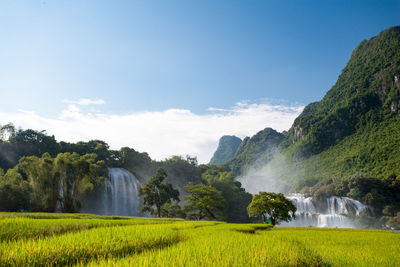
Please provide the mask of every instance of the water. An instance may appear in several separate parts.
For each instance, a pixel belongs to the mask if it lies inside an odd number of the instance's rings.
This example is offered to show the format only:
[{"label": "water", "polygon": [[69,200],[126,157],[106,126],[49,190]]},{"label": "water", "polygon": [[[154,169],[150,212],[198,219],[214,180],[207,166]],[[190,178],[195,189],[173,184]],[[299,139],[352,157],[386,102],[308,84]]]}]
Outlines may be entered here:
[{"label": "water", "polygon": [[134,216],[141,216],[141,200],[139,196],[139,190],[141,185],[137,178],[133,174],[126,170],[121,168],[108,168],[109,174],[105,182],[103,187],[98,189],[91,198],[87,200],[87,206],[83,208],[83,212],[92,213],[100,215]]},{"label": "water", "polygon": [[307,198],[300,194],[294,194],[286,197],[294,203],[297,209],[296,214],[296,219],[291,221],[288,223],[284,222],[280,226],[290,226],[309,227],[307,226],[321,227],[356,228],[356,223],[350,218],[353,216],[359,216],[363,211],[367,211],[370,209],[365,205],[356,200],[345,197],[341,197],[333,196],[326,199],[325,205],[321,205],[315,206],[312,197]]}]

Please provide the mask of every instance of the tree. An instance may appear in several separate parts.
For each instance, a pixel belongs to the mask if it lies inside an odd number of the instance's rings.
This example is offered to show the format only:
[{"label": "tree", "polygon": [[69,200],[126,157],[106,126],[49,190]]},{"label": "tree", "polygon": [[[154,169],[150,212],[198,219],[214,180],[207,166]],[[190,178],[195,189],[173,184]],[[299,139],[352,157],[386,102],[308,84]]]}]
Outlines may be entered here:
[{"label": "tree", "polygon": [[241,183],[237,181],[234,181],[234,174],[230,171],[229,167],[225,166],[206,165],[200,167],[205,170],[202,174],[202,179],[205,184],[212,186],[221,192],[222,195],[226,201],[225,210],[226,220],[229,222],[249,222],[249,218],[247,214],[247,207],[250,203],[252,199],[252,195],[244,190],[246,189],[241,187]]},{"label": "tree", "polygon": [[174,203],[166,203],[162,205],[160,211],[161,209],[161,215],[162,217],[171,218],[184,218],[186,215],[179,205],[180,204]]},{"label": "tree", "polygon": [[67,152],[58,154],[54,161],[54,167],[59,178],[59,187],[60,194],[59,201],[60,207],[62,212],[75,212],[80,210],[81,206],[81,202],[83,198],[87,193],[92,191],[96,185],[102,184],[105,180],[106,169],[105,171],[104,161],[96,161],[96,154],[86,154],[82,156],[76,153],[69,153]]},{"label": "tree", "polygon": [[20,173],[14,168],[8,170],[6,174],[0,168],[0,211],[19,211],[28,209],[29,200],[29,196],[30,190],[28,182],[24,180]]},{"label": "tree", "polygon": [[32,189],[31,202],[32,207],[34,211],[38,211],[55,212],[59,198],[59,176],[54,168],[54,160],[49,153],[44,153],[41,158],[35,157],[37,156],[22,157],[19,162],[18,166],[28,179],[29,184]]},{"label": "tree", "polygon": [[161,206],[167,203],[171,203],[173,199],[178,202],[179,200],[179,191],[174,189],[171,184],[163,182],[167,175],[165,171],[160,167],[156,172],[156,173],[143,188],[140,189],[139,195],[144,196],[143,203],[143,207],[142,211],[145,212],[149,211],[152,215],[156,214],[161,218]]},{"label": "tree", "polygon": [[271,221],[273,225],[279,224],[280,221],[285,221],[287,222],[296,217],[295,216],[296,208],[293,203],[282,194],[280,193],[265,192],[261,192],[258,194],[254,195],[252,201],[248,207],[248,213],[250,217],[262,217],[263,221],[265,221],[267,215]]},{"label": "tree", "polygon": [[0,140],[5,141],[7,141],[11,136],[11,138],[15,137],[16,131],[15,126],[11,123],[9,123],[3,126],[0,126]]},{"label": "tree", "polygon": [[17,166],[26,177],[32,192],[30,198],[31,204],[34,211],[43,211],[54,212],[58,210],[64,212],[78,212],[81,206],[81,201],[85,194],[91,191],[95,186],[104,182],[105,168],[103,161],[95,161],[97,155],[93,154],[86,154],[81,156],[76,153],[67,153],[59,153],[56,158],[52,158],[49,153],[44,153],[41,158],[34,156],[22,157]]},{"label": "tree", "polygon": [[224,216],[224,210],[226,202],[222,195],[220,191],[209,185],[199,184],[195,185],[190,183],[184,187],[191,195],[184,197],[188,201],[184,208],[187,213],[189,218],[200,220],[207,218],[208,219],[216,219],[217,215]]}]

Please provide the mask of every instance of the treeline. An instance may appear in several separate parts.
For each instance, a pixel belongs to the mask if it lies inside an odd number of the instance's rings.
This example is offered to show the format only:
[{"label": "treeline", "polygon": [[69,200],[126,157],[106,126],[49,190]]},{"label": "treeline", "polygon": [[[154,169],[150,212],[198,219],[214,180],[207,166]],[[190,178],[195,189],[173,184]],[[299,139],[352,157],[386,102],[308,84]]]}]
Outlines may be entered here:
[{"label": "treeline", "polygon": [[[234,177],[233,173],[227,166],[201,165],[197,166],[194,162],[190,162],[201,174],[201,181],[195,181],[188,179],[180,181],[183,187],[178,187],[179,190],[175,190],[172,184],[168,183],[168,173],[161,167],[157,169],[156,173],[141,190],[141,194],[144,195],[144,204],[143,211],[159,217],[180,218],[199,220],[205,219],[210,220],[222,220],[232,222],[250,222],[247,212],[247,208],[252,199],[252,195],[244,190],[240,182],[234,181]],[[175,156],[169,160],[160,163],[160,165],[168,166],[171,162],[180,162],[185,160]]]},{"label": "treeline", "polygon": [[189,183],[184,187],[188,193],[181,202],[179,191],[174,189],[172,184],[164,182],[167,175],[163,169],[159,168],[156,173],[140,191],[140,195],[143,196],[143,212],[149,212],[154,216],[172,218],[185,218],[193,220],[226,220],[232,222],[250,222],[249,216],[256,219],[260,219],[264,222],[274,225],[278,224],[282,221],[289,221],[295,218],[296,206],[281,193],[261,192],[253,196],[245,191],[241,186],[240,182],[234,182],[233,172],[224,167],[201,165],[203,170],[202,177],[202,183],[197,184]]},{"label": "treeline", "polygon": [[82,156],[76,153],[60,153],[54,159],[49,153],[45,152],[42,157],[32,156],[25,156],[21,158],[16,166],[6,172],[0,169],[0,210],[5,211],[39,211],[54,212],[58,211],[65,212],[76,212],[80,210],[83,199],[86,194],[93,190],[95,186],[103,183],[106,175],[106,169],[103,161],[96,161],[96,154],[86,154]]},{"label": "treeline", "polygon": [[[157,169],[161,168],[165,171],[166,177],[165,181],[172,184],[179,192],[182,199],[191,194],[188,186],[193,186],[193,190],[204,185],[214,189],[220,194],[224,201],[221,212],[216,214],[214,219],[208,215],[202,217],[210,219],[226,220],[234,222],[245,222],[249,220],[246,209],[251,201],[251,195],[244,190],[239,182],[234,181],[234,175],[227,166],[199,165],[196,158],[188,156],[184,158],[177,155],[161,161],[152,160],[147,153],[138,152],[131,148],[124,147],[119,150],[111,150],[106,142],[98,140],[73,143],[57,142],[54,136],[50,136],[44,131],[40,131],[16,129],[11,123],[1,127],[0,154],[0,211],[19,211],[78,212],[87,196],[98,186],[103,185],[107,174],[107,167],[117,167],[126,169],[135,174],[143,183],[147,183],[151,177],[155,175]],[[167,216],[181,216],[173,212],[177,207],[163,207],[163,214]]]},{"label": "treeline", "polygon": [[46,131],[37,131],[30,129],[25,130],[21,129],[17,129],[10,123],[1,127],[0,150],[0,168],[7,170],[14,167],[23,156],[34,156],[41,157],[44,153],[48,153],[52,157],[56,157],[58,154],[67,152],[72,153],[76,153],[80,155],[89,154],[96,154],[98,160],[104,161],[107,166],[120,165],[145,165],[152,161],[147,153],[141,153],[129,148],[123,148],[118,151],[110,150],[108,144],[100,140],[94,140],[87,142],[67,143],[69,142],[57,142],[54,136],[47,135]]}]

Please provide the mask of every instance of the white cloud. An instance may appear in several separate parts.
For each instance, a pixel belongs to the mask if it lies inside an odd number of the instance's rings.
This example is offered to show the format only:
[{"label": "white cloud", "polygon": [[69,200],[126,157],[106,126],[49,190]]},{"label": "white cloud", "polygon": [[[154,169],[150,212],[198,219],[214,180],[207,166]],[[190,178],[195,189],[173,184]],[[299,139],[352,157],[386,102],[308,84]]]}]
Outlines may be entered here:
[{"label": "white cloud", "polygon": [[218,145],[219,138],[223,135],[235,135],[241,138],[251,136],[266,127],[270,127],[280,131],[289,129],[294,120],[303,109],[303,105],[273,104],[268,102],[260,103],[252,103],[248,100],[235,104],[231,109],[224,109],[212,108],[208,110],[209,113],[200,115],[184,109],[171,109],[160,111],[137,112],[128,114],[116,114],[106,115],[99,112],[90,112],[81,110],[77,105],[104,104],[103,100],[80,99],[76,101],[64,101],[69,104],[57,119],[41,116],[32,111],[20,111],[16,113],[0,113],[0,125],[10,122],[25,129],[29,128],[37,130],[47,130],[48,134],[54,135],[59,140],[73,142],[97,139],[106,141],[113,150],[124,146],[128,146],[140,151],[148,152],[152,158],[161,159],[174,155],[187,155],[197,156],[200,163],[207,163]]},{"label": "white cloud", "polygon": [[74,100],[64,99],[64,102],[69,104],[73,104],[85,106],[90,105],[101,105],[105,104],[105,101],[101,99],[94,100],[86,98],[80,98],[82,99]]}]

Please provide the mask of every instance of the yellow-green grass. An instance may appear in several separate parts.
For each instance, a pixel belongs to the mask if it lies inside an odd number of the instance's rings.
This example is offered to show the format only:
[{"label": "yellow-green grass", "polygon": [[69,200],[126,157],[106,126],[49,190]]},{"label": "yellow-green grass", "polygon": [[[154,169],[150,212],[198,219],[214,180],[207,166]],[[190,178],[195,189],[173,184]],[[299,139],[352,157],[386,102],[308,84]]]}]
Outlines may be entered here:
[{"label": "yellow-green grass", "polygon": [[102,257],[104,258],[129,255],[149,249],[160,248],[180,241],[182,237],[179,232],[168,228],[166,225],[161,224],[159,225],[136,225],[115,227],[114,226],[103,228],[92,229],[84,231],[40,239],[34,239],[4,242],[0,244],[0,262],[2,266],[28,266],[71,265],[77,262],[83,262]]},{"label": "yellow-green grass", "polygon": [[[394,234],[390,231],[306,228],[272,228],[268,225],[254,224],[232,224],[217,222],[194,222],[174,220],[155,220],[140,218],[113,220],[111,218],[97,217],[90,219],[84,216],[82,219],[51,219],[7,218],[25,220],[27,229],[36,222],[43,227],[51,228],[50,224],[43,224],[45,220],[53,223],[58,222],[57,226],[68,225],[73,221],[76,225],[83,224],[102,225],[103,227],[91,229],[82,228],[79,232],[60,233],[56,235],[30,236],[20,239],[0,242],[0,266],[51,266],[67,265],[90,266],[399,266],[400,258],[400,234]],[[113,225],[117,222],[131,221],[130,225],[120,226]],[[48,218],[54,215],[49,214]]]},{"label": "yellow-green grass", "polygon": [[165,223],[172,220],[164,219],[160,220],[143,218],[127,217],[118,217],[100,216],[80,214],[59,214],[37,213],[0,213],[0,241],[16,240],[22,238],[36,238],[60,234],[77,231],[87,230],[92,228],[114,226],[146,224]]},{"label": "yellow-green grass", "polygon": [[287,228],[275,228],[270,231],[263,231],[257,230],[253,233],[238,230],[249,229],[253,225],[220,224],[211,227],[191,228],[180,230],[185,237],[184,241],[172,246],[144,251],[139,255],[125,257],[98,259],[87,264],[91,266],[399,266],[400,258],[400,236],[388,231],[354,230],[344,229]]}]

